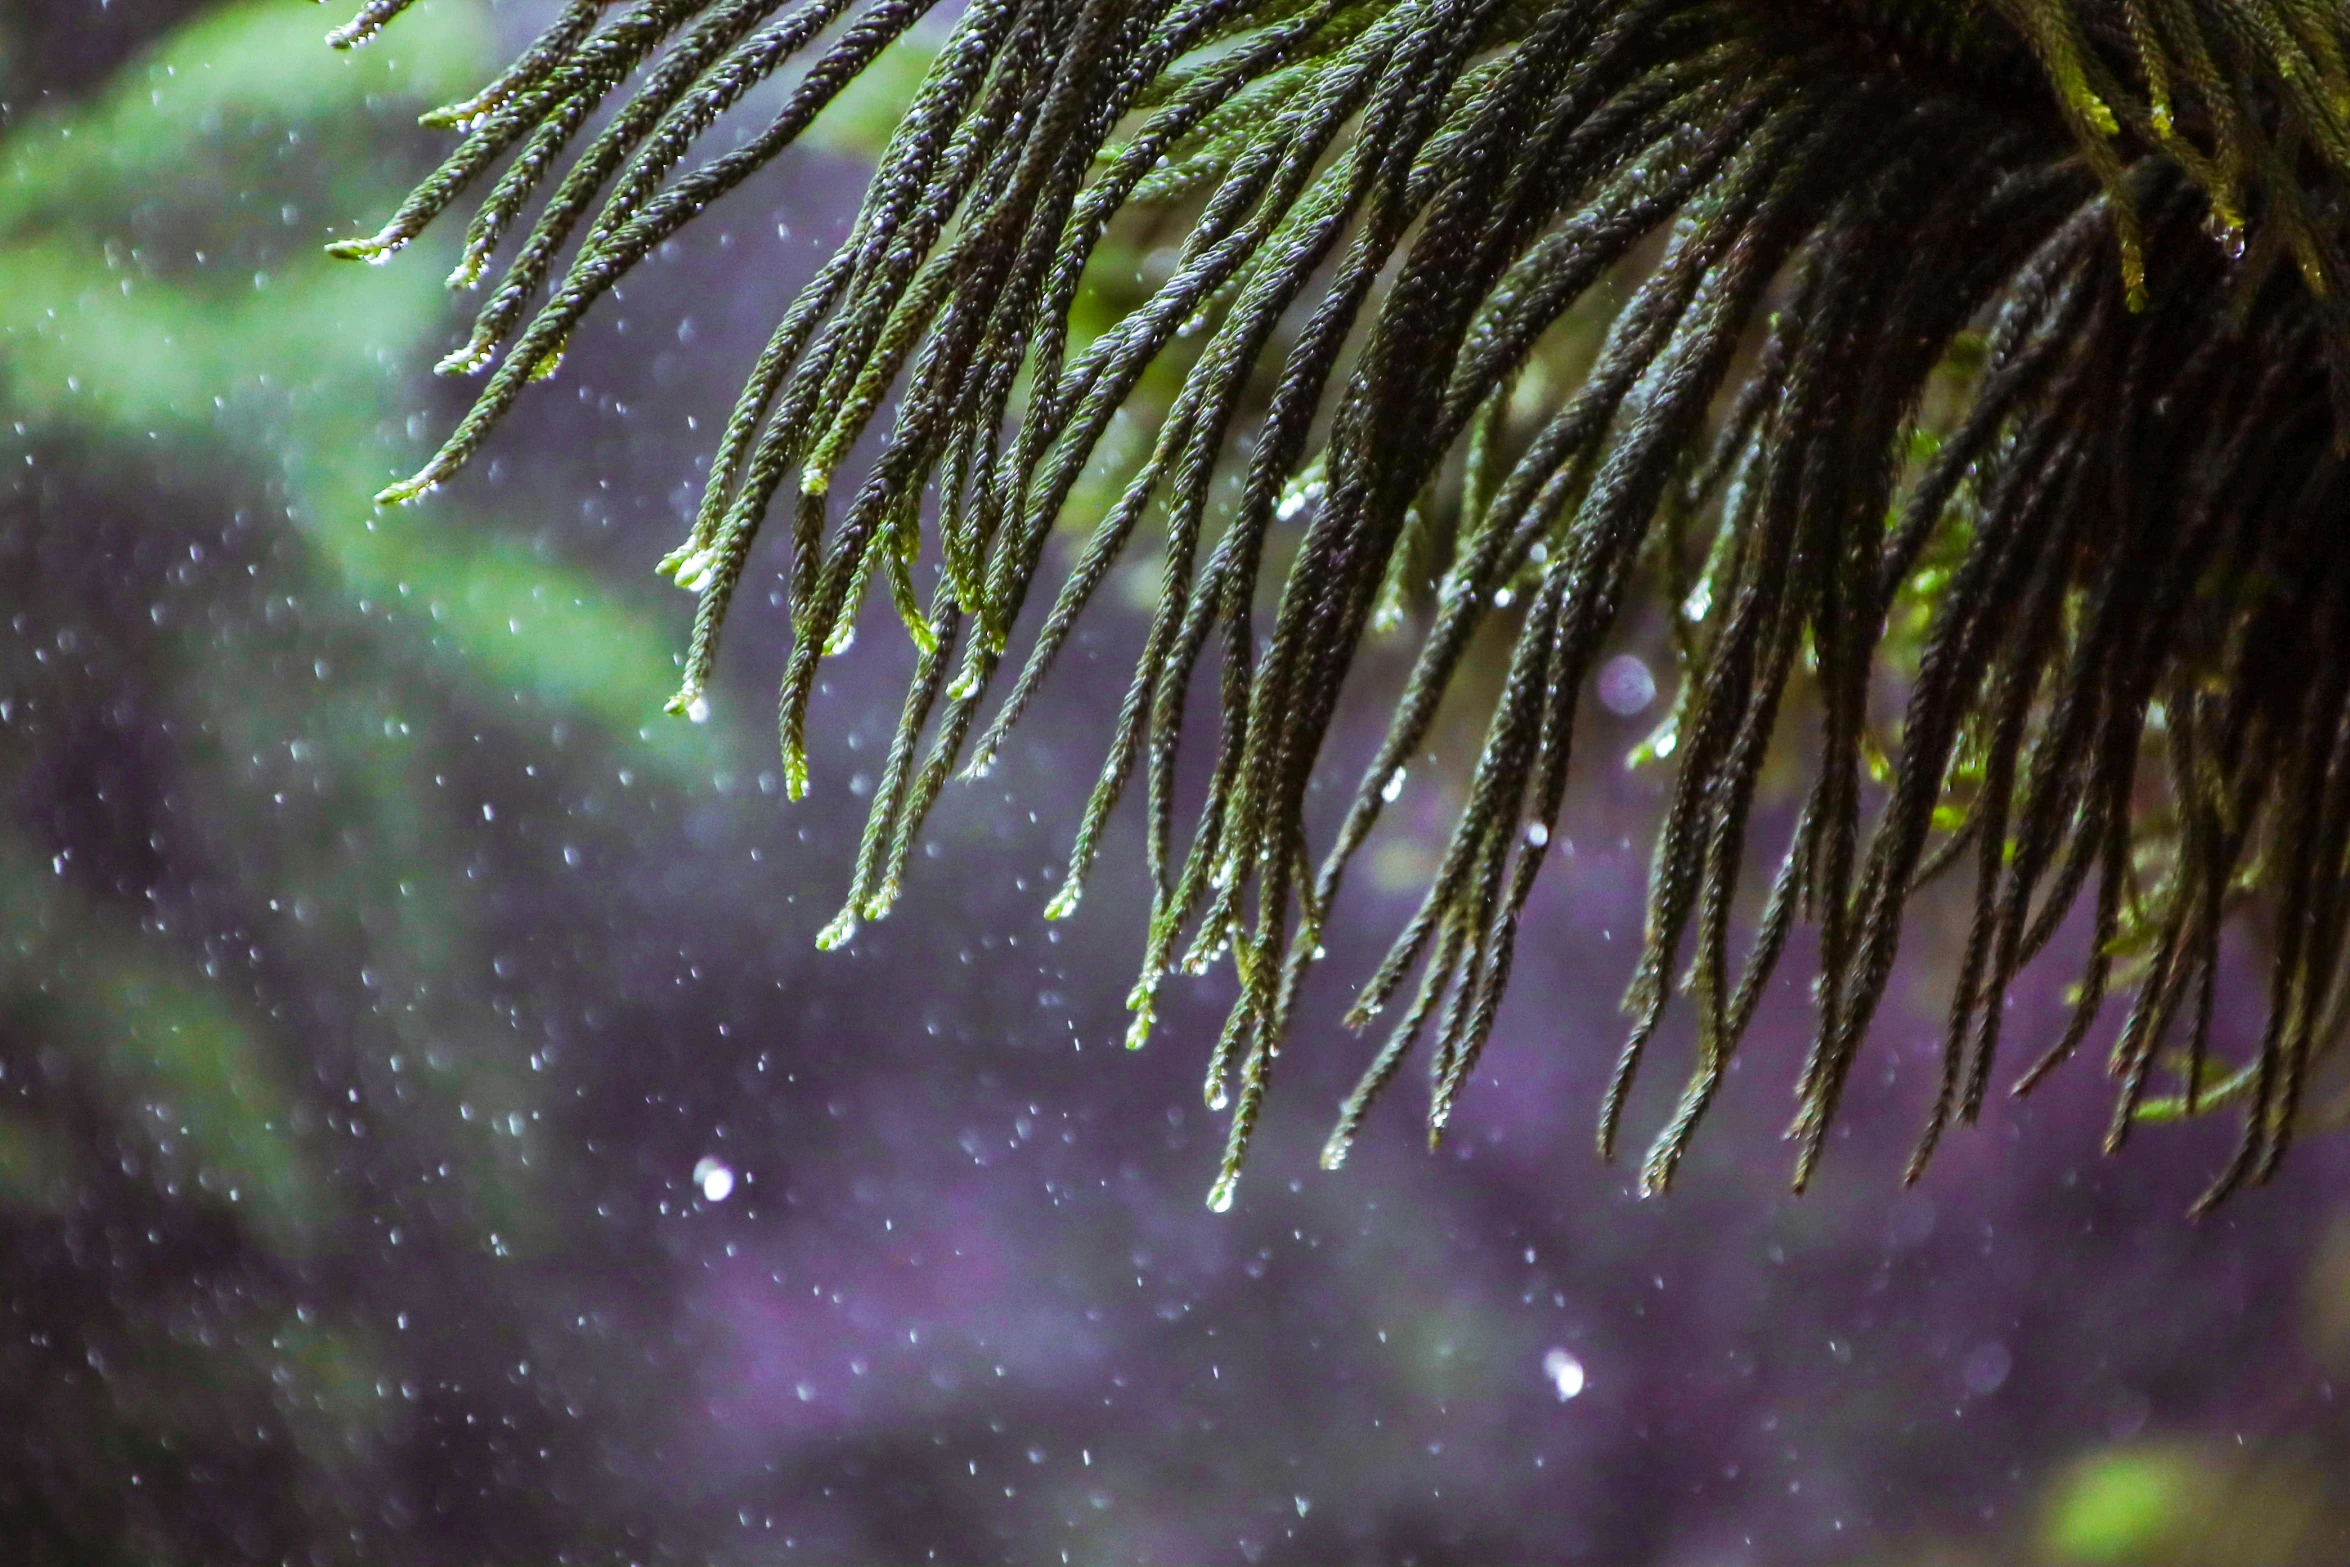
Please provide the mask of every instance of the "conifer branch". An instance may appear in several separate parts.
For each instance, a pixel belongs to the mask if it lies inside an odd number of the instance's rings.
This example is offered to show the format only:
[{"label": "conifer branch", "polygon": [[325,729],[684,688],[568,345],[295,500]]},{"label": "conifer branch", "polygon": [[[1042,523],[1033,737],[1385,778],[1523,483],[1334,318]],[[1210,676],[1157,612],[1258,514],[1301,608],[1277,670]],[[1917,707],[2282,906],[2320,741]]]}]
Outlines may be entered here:
[{"label": "conifer branch", "polygon": [[[2023,1093],[2083,1043],[2110,996],[2126,992],[2110,1147],[2138,1123],[2233,1108],[2244,1131],[2201,1206],[2274,1174],[2350,1007],[2350,622],[2343,232],[2350,93],[2340,10],[2288,0],[975,0],[961,12],[881,160],[849,237],[786,311],[725,428],[690,536],[660,566],[701,600],[677,711],[703,700],[729,603],[769,515],[787,518],[792,644],[780,705],[785,778],[801,794],[809,694],[872,591],[891,595],[918,658],[832,945],[891,908],[925,816],[957,770],[983,774],[1115,564],[1147,537],[1162,556],[1160,596],[1051,915],[1073,911],[1109,815],[1140,775],[1153,899],[1129,1043],[1143,1043],[1165,977],[1229,954],[1240,990],[1212,1054],[1207,1095],[1233,1119],[1211,1205],[1227,1206],[1329,908],[1484,625],[1500,620],[1512,647],[1455,831],[1420,905],[1349,1015],[1360,1028],[1415,986],[1323,1154],[1334,1167],[1372,1104],[1427,1039],[1433,1142],[1480,1058],[1572,775],[1579,697],[1629,595],[1654,576],[1671,591],[1683,686],[1658,750],[1678,771],[1658,837],[1626,1041],[1601,1112],[1603,1153],[1675,995],[1696,1015],[1696,1065],[1642,1169],[1645,1190],[1670,1186],[1801,915],[1819,926],[1816,1034],[1797,1086],[1795,1185],[1809,1182],[1892,970],[1911,897],[1937,875],[1974,878],[1936,1099],[1908,1178],[1989,1093],[2008,989],[2086,896],[2092,933],[2071,1024],[2014,1086]],[[335,253],[380,260],[486,181],[455,283],[492,281],[472,334],[442,368],[489,378],[442,450],[383,500],[414,500],[464,466],[615,281],[784,149],[929,11],[928,0],[575,0],[495,83],[431,117],[464,137],[378,234]],[[1365,636],[1422,612],[1426,626],[1387,735],[1317,862],[1304,799]],[[986,715],[1053,531],[1118,412],[1162,364],[1180,380],[1151,448],[1080,550],[998,708]],[[1759,781],[1794,686],[1811,692],[1808,791],[1744,955],[1732,951]],[[1547,332],[1654,234],[1663,239],[1579,384],[1526,425],[1513,392]],[[2275,911],[2267,1031],[2250,1061],[2215,1062],[2209,1035],[2225,921],[2254,895]],[[1154,210],[1187,225],[1172,274],[1090,339],[1072,312],[1112,232]],[[1206,798],[1178,834],[1185,699],[1210,664],[1220,693]],[[739,146],[703,155],[710,126],[779,74],[782,107]],[[1964,376],[1966,407],[1946,430],[1921,429],[1920,397],[1936,374]],[[1898,722],[1871,716],[1871,678],[1890,659],[1916,669]],[[335,39],[356,43],[402,9],[380,0]],[[914,571],[927,537],[940,577],[925,603]],[[1267,616],[1268,557],[1289,559]]]}]

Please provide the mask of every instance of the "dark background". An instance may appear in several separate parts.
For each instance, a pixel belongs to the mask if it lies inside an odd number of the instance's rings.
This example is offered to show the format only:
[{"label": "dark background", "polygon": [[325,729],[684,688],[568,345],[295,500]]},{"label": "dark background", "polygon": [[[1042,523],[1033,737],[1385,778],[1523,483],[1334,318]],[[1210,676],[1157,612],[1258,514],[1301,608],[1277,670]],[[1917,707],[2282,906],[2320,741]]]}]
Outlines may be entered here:
[{"label": "dark background", "polygon": [[[2025,1107],[2000,1100],[1906,1193],[1897,1174],[1932,1090],[1949,930],[1919,927],[1814,1192],[1786,1197],[1788,1087],[1807,1036],[1806,955],[1796,952],[1677,1191],[1645,1204],[1590,1150],[1663,777],[1618,764],[1659,713],[1598,717],[1498,1033],[1441,1157],[1425,1154],[1412,1082],[1375,1116],[1343,1173],[1314,1164],[1331,1110],[1372,1047],[1333,1021],[1410,906],[1459,802],[1459,745],[1416,769],[1336,926],[1233,1212],[1202,1205],[1224,1131],[1197,1086],[1229,976],[1180,984],[1147,1051],[1118,1049],[1144,908],[1131,808],[1076,920],[1041,920],[1141,633],[1136,592],[1106,601],[991,779],[950,791],[897,915],[820,956],[911,654],[884,600],[818,698],[811,798],[780,799],[770,721],[783,615],[746,585],[706,725],[661,716],[692,606],[648,570],[681,532],[715,428],[781,304],[845,227],[872,139],[852,126],[790,154],[629,281],[468,475],[419,509],[375,514],[365,495],[418,461],[466,395],[425,372],[461,328],[432,242],[380,270],[326,263],[319,243],[374,224],[442,145],[413,115],[486,79],[544,10],[430,0],[356,60],[322,48],[340,7],[19,0],[0,13],[0,1352],[0,1560],[12,1563],[1358,1562],[2323,1564],[2350,1560],[2349,1455],[2332,1378],[2350,1369],[2350,1154],[2324,1135],[2201,1226],[2180,1217],[2233,1135],[2224,1125],[2144,1129],[2119,1162],[2097,1157],[2108,1092],[2088,1055]],[[2064,958],[2021,987],[2006,1032],[2020,1060],[2060,1017]],[[1375,649],[1341,753],[1360,756],[1409,645]],[[2241,1052],[2259,1027],[2257,950],[2247,943],[2228,989],[2220,1041]],[[1686,1044],[1675,1034],[1648,1073],[1632,1124],[1657,1125]],[[1622,649],[1667,671],[1652,624]]]}]

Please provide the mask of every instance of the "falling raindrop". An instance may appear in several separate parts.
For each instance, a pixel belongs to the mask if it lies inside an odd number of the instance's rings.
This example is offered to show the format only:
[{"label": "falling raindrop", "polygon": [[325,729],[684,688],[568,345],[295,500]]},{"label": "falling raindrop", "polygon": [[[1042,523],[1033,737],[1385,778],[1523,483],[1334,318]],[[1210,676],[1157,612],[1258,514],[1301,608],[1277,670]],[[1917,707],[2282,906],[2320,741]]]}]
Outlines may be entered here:
[{"label": "falling raindrop", "polygon": [[1562,1347],[1553,1347],[1544,1356],[1541,1367],[1561,1402],[1576,1398],[1585,1388],[1587,1379],[1583,1365],[1577,1357]]},{"label": "falling raindrop", "polygon": [[713,1204],[725,1201],[734,1190],[736,1175],[728,1165],[714,1157],[705,1156],[693,1167],[692,1178],[705,1200]]}]

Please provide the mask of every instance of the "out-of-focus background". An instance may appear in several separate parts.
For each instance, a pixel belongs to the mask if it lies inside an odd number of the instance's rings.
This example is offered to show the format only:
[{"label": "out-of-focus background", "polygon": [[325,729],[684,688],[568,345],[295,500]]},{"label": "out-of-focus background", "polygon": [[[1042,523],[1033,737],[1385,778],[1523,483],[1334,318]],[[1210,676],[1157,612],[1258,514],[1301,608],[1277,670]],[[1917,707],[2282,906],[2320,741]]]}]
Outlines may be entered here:
[{"label": "out-of-focus background", "polygon": [[[444,144],[415,114],[477,86],[532,33],[546,6],[426,0],[375,46],[336,56],[320,40],[339,16],[293,0],[16,0],[0,12],[0,1473],[0,1560],[13,1564],[873,1562],[1855,1564],[2113,1563],[2256,1567],[2350,1562],[2350,1142],[2322,1137],[2200,1227],[2181,1220],[2231,1129],[2146,1128],[2119,1162],[2096,1157],[2107,1100],[2093,1061],[1952,1141],[1914,1192],[1897,1175],[1931,1090],[1949,932],[1921,927],[1817,1189],[1791,1200],[1781,1130],[1807,1018],[1800,951],[1674,1196],[1642,1204],[1589,1144],[1634,937],[1660,775],[1619,765],[1671,696],[1658,627],[1629,626],[1509,1001],[1446,1152],[1428,1157],[1407,1083],[1337,1175],[1314,1165],[1329,1114],[1371,1048],[1333,1020],[1410,903],[1459,801],[1459,745],[1416,768],[1339,924],[1233,1212],[1201,1204],[1223,1132],[1198,1090],[1226,979],[1182,991],[1147,1051],[1119,1049],[1144,905],[1128,820],[1078,919],[1040,919],[1134,652],[1145,581],[1104,607],[991,779],[950,792],[897,916],[820,955],[910,656],[884,602],[820,696],[812,798],[780,799],[769,714],[785,636],[775,599],[746,591],[707,723],[663,718],[692,604],[649,571],[681,531],[719,420],[781,304],[841,234],[888,116],[887,81],[631,278],[471,473],[421,508],[378,514],[367,495],[427,452],[465,395],[426,372],[461,327],[441,235],[378,269],[327,262],[321,242],[372,227]],[[2220,1037],[2240,1049],[2258,1026],[2256,953],[2243,954]],[[2007,1037],[2043,1037],[2062,1004],[2060,975],[2021,990]],[[1675,1084],[1668,1050],[1635,1105],[1647,1129]],[[1374,688],[1339,749],[1373,739]]]}]

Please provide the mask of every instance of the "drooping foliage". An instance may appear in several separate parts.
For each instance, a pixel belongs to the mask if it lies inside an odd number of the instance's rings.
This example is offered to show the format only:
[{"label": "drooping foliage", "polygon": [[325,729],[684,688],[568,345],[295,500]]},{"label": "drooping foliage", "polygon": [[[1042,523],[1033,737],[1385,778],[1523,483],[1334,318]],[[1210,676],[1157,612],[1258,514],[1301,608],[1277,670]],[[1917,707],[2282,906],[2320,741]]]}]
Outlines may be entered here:
[{"label": "drooping foliage", "polygon": [[[1655,847],[1647,928],[1598,1141],[1612,1151],[1632,1076],[1677,993],[1696,1017],[1696,1066],[1642,1173],[1667,1186],[1800,916],[1818,924],[1817,1033],[1798,1085],[1796,1185],[1808,1182],[1891,973],[1910,898],[1945,872],[1973,879],[1937,1097],[1909,1173],[1985,1100],[2011,981],[2085,902],[2090,932],[2071,1023],[2015,1084],[2034,1084],[2123,996],[2112,1145],[2137,1121],[2235,1106],[2243,1135],[2204,1202],[2274,1173],[2350,1002],[2350,582],[2341,247],[2350,122],[2342,11],[2319,0],[973,0],[959,12],[879,165],[850,235],[786,311],[723,432],[691,535],[661,566],[702,599],[678,709],[701,700],[731,598],[771,515],[785,530],[793,633],[780,714],[787,782],[800,793],[810,692],[870,592],[888,591],[920,652],[834,942],[890,909],[926,814],[956,771],[984,772],[1124,552],[1158,551],[1160,596],[1052,915],[1073,909],[1111,810],[1139,790],[1154,894],[1130,1043],[1143,1041],[1164,979],[1230,954],[1239,991],[1210,1059],[1207,1094],[1232,1120],[1213,1205],[1228,1203],[1327,910],[1487,622],[1506,626],[1507,660],[1448,851],[1349,1021],[1401,1014],[1341,1115],[1324,1160],[1335,1166],[1373,1099],[1425,1041],[1436,1137],[1489,1035],[1572,771],[1578,703],[1630,592],[1665,584],[1686,666],[1661,751],[1677,771]],[[415,499],[461,468],[627,270],[777,155],[930,9],[928,0],[574,0],[500,78],[434,117],[464,139],[379,234],[335,249],[380,259],[484,183],[455,282],[488,287],[472,336],[443,366],[489,379],[438,456],[385,499]],[[1305,798],[1366,634],[1418,605],[1416,666],[1333,837],[1309,842]],[[2272,912],[2266,1033],[2248,1061],[2207,1051],[2225,922],[2249,899]],[[1175,266],[1101,330],[1072,324],[1104,236],[1147,209],[1183,225]],[[1181,371],[1148,453],[1099,517],[1063,516],[1120,410],[1167,363]],[[1526,417],[1517,383],[1554,324],[1622,276],[1631,279],[1586,375]],[[1785,846],[1749,845],[1760,777],[1774,746],[1799,754],[1806,792]],[[1000,679],[1057,522],[1090,527],[1009,681]],[[1177,798],[1188,693],[1214,682],[1205,799]],[[762,88],[773,118],[725,151],[700,150],[711,125]],[[1732,919],[1762,851],[1777,857],[1757,919]],[[360,42],[408,2],[374,0],[337,41]],[[1920,415],[1936,377],[1964,388],[1947,420]]]}]

